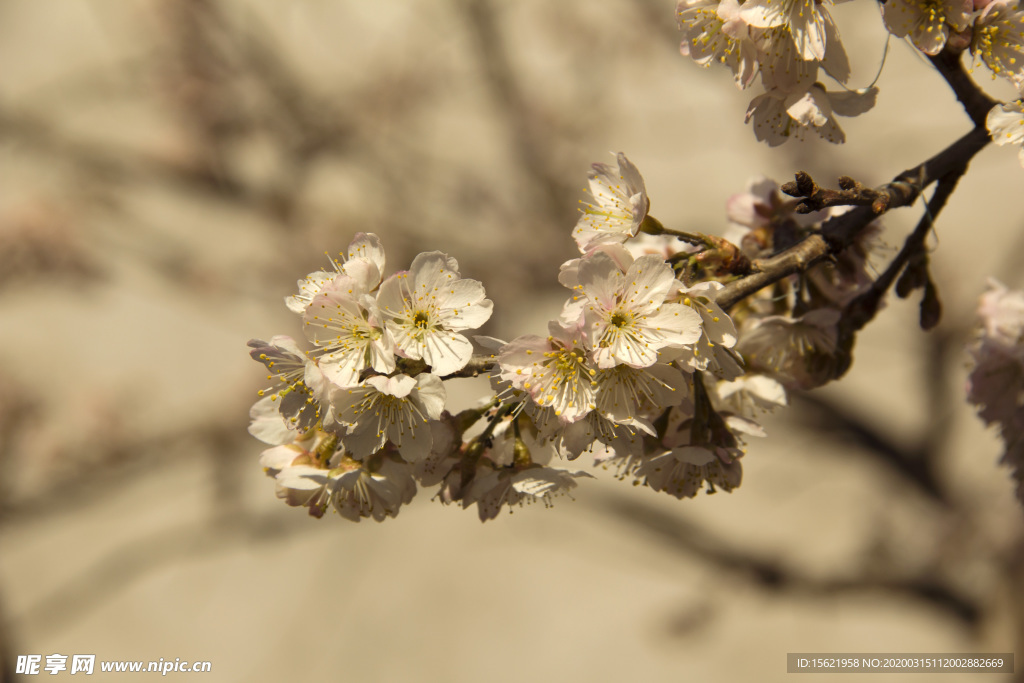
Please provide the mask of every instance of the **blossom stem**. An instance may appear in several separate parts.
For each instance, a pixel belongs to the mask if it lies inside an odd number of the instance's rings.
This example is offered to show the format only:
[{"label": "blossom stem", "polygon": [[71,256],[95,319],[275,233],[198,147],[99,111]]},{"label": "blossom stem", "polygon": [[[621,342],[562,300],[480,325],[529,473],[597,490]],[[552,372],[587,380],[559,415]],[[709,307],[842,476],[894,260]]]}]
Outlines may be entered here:
[{"label": "blossom stem", "polygon": [[444,375],[443,379],[458,378],[472,378],[489,371],[495,366],[496,362],[493,355],[482,356],[480,355],[474,355],[466,365],[460,370]]},{"label": "blossom stem", "polygon": [[488,441],[492,436],[495,429],[502,419],[512,412],[512,410],[516,407],[517,403],[506,403],[498,408],[494,415],[487,426],[478,438],[479,441],[484,442]]},{"label": "blossom stem", "polygon": [[662,223],[652,216],[648,214],[643,220],[638,231],[652,235],[665,235],[674,237],[698,246],[708,246],[708,241],[705,236],[667,228]]},{"label": "blossom stem", "polygon": [[514,435],[513,454],[513,463],[516,469],[524,469],[528,467],[532,464],[532,460],[530,452],[521,435],[518,416],[512,419],[512,426]]},{"label": "blossom stem", "polygon": [[690,444],[696,445],[708,443],[707,430],[710,420],[710,403],[703,382],[702,371],[694,371],[693,376],[694,406],[694,415],[691,426]]},{"label": "blossom stem", "polygon": [[478,408],[472,408],[461,411],[456,415],[454,419],[456,423],[459,435],[463,433],[473,425],[484,415],[492,409],[500,405],[500,400],[496,395],[486,404]]}]

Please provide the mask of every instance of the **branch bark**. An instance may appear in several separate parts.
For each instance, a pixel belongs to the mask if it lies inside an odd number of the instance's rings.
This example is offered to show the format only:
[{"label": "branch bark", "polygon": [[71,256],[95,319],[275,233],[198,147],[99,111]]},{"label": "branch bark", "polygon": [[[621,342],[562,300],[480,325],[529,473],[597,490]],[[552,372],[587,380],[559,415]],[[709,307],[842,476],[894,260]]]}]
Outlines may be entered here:
[{"label": "branch bark", "polygon": [[953,53],[947,49],[934,56],[928,57],[932,64],[947,82],[977,128],[985,128],[985,120],[988,113],[997,102],[982,91],[964,69],[962,63],[962,53]]}]

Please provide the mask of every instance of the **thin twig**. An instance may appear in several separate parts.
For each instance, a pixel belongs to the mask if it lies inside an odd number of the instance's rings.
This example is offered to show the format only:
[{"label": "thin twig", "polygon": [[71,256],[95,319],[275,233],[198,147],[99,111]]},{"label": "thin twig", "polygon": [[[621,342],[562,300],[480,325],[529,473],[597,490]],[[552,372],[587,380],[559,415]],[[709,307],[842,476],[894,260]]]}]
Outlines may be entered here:
[{"label": "thin twig", "polygon": [[935,219],[944,207],[966,169],[965,165],[961,168],[952,170],[940,179],[923,215],[914,231],[907,238],[901,250],[881,275],[875,280],[867,291],[859,295],[845,306],[838,325],[837,357],[840,361],[833,378],[838,378],[845,374],[852,362],[852,350],[856,334],[876,315],[882,300],[908,262],[922,250],[925,238],[933,226]]}]

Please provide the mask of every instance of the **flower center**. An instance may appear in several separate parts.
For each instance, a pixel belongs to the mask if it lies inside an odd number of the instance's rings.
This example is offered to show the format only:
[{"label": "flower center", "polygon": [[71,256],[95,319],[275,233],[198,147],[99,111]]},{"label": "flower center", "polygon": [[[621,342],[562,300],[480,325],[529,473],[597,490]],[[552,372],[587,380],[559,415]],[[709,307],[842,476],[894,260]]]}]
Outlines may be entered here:
[{"label": "flower center", "polygon": [[942,25],[946,19],[942,0],[924,0],[919,3],[922,10],[927,16],[926,23],[932,25]]},{"label": "flower center", "polygon": [[629,325],[632,323],[632,315],[622,312],[616,312],[610,317],[610,324],[620,329]]}]

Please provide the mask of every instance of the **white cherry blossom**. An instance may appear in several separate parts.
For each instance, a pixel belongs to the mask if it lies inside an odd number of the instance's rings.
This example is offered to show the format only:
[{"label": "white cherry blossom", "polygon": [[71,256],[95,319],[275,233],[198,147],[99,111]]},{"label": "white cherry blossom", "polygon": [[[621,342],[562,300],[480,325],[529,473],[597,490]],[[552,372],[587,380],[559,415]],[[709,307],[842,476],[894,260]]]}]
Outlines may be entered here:
[{"label": "white cherry blossom", "polygon": [[311,273],[303,280],[298,281],[298,294],[285,298],[286,306],[295,313],[304,314],[309,305],[325,286],[339,276],[343,274],[353,278],[360,283],[362,289],[368,292],[376,288],[380,283],[385,264],[385,256],[381,242],[378,236],[372,233],[361,233],[357,233],[348,248],[347,255],[339,254],[343,260],[329,257],[333,271],[318,271]]},{"label": "white cherry blossom", "polygon": [[[579,281],[579,267],[585,258],[592,258],[594,254],[600,252],[605,254],[613,260],[621,271],[626,271],[635,259],[628,246],[618,243],[599,243],[583,257],[568,260],[561,265],[558,280],[564,286],[573,291],[572,295],[565,303],[559,317],[559,321],[565,326],[573,326],[582,323],[587,302],[587,298]],[[630,244],[636,241],[635,237]]]},{"label": "white cherry blossom", "polygon": [[982,296],[979,303],[978,314],[983,324],[984,333],[987,338],[1008,348],[1012,348],[1024,345],[1024,291],[1012,290],[993,278],[989,278],[988,289]]},{"label": "white cherry blossom", "polygon": [[733,350],[737,340],[737,331],[731,317],[715,302],[715,298],[723,286],[720,282],[709,281],[696,284],[691,287],[683,287],[677,297],[681,303],[693,309],[701,317],[701,338],[693,345],[692,353],[687,351],[675,357],[680,366],[690,371],[697,370],[710,372],[719,378],[732,379],[742,374],[742,361]]},{"label": "white cherry blossom", "polygon": [[1024,504],[1024,292],[1009,290],[996,280],[989,280],[989,290],[982,296],[978,310],[981,326],[979,337],[968,347],[974,364],[968,380],[968,400],[978,407],[979,416],[988,424],[997,425],[1006,448],[1001,461],[1012,468],[1017,484],[1017,497]]},{"label": "white cherry blossom", "polygon": [[292,432],[294,438],[288,443],[275,446],[262,452],[259,461],[265,472],[272,476],[289,467],[302,465],[324,469],[329,468],[332,459],[336,460],[339,454],[339,441],[336,435],[318,429],[314,429],[304,433]]},{"label": "white cherry blossom", "polygon": [[361,372],[369,368],[382,373],[389,373],[395,369],[393,342],[384,329],[376,302],[363,287],[363,283],[347,275],[341,275],[323,288],[313,299],[305,310],[303,328],[308,339],[319,348],[317,357],[321,371],[333,382],[342,388],[358,384]]},{"label": "white cherry blossom", "polygon": [[476,503],[480,520],[485,521],[495,518],[504,506],[522,505],[539,502],[550,508],[555,496],[566,495],[568,491],[576,487],[576,478],[593,476],[583,471],[572,471],[540,466],[533,466],[521,470],[514,468],[497,468],[487,472],[478,472],[470,486],[463,501],[464,508]]},{"label": "white cherry blossom", "polygon": [[811,389],[826,383],[830,378],[830,363],[836,351],[837,337],[837,327],[840,317],[840,312],[832,308],[822,308],[813,310],[795,319],[784,316],[768,316],[752,320],[742,333],[737,348],[747,361],[750,368],[768,374],[788,388]]},{"label": "white cherry blossom", "polygon": [[739,461],[740,451],[717,448],[713,450],[702,446],[682,446],[646,460],[637,469],[634,475],[654,490],[665,492],[678,498],[692,498],[707,485],[707,493],[714,493],[717,487],[726,491],[731,491],[740,485],[742,478],[742,469]]},{"label": "white cherry blossom", "polygon": [[285,468],[276,474],[277,495],[290,506],[308,507],[310,516],[321,517],[330,505],[344,518],[357,522],[364,518],[372,518],[379,521],[396,516],[401,506],[411,501],[417,491],[411,466],[383,457],[371,467],[347,457],[342,457],[335,467],[329,470],[301,464]]},{"label": "white cherry blossom", "polygon": [[986,118],[986,125],[995,145],[1016,145],[1020,147],[1018,151],[1018,158],[1022,167],[1024,167],[1024,101],[1018,100],[1012,102],[995,106],[988,114]]},{"label": "white cherry blossom", "polygon": [[293,442],[296,437],[296,430],[290,428],[288,421],[280,412],[279,405],[274,396],[265,396],[252,406],[249,413],[250,421],[248,431],[251,435],[264,443],[275,445],[287,444]]},{"label": "white cherry blossom", "polygon": [[[551,409],[553,416],[563,423],[575,422],[595,408],[594,396],[596,368],[592,367],[582,332],[578,326],[567,327],[553,321],[549,325],[549,335],[546,339],[535,335],[524,335],[513,340],[500,351],[497,360],[501,379],[510,382],[514,388],[528,393],[538,406]],[[541,417],[540,424],[547,422]]]},{"label": "white cherry blossom", "polygon": [[729,411],[742,416],[753,417],[759,412],[770,412],[787,404],[787,397],[785,389],[779,382],[763,374],[748,374],[731,381],[720,381],[709,387],[716,409]]},{"label": "white cherry blossom", "polygon": [[742,88],[749,86],[755,76],[758,64],[756,48],[750,34],[750,27],[742,17],[738,0],[680,0],[677,5],[677,20],[684,37],[679,47],[682,55],[691,57],[697,64],[707,67],[713,62],[725,63],[733,72],[737,85]]},{"label": "white cherry blossom", "polygon": [[357,386],[335,390],[331,398],[337,421],[350,426],[342,438],[347,449],[358,459],[363,459],[380,450],[390,440],[405,460],[412,462],[424,458],[430,453],[433,440],[429,421],[440,419],[446,398],[443,384],[437,376],[429,373],[422,373],[414,378],[401,373],[391,377],[377,376],[369,377]]},{"label": "white cherry blossom", "polygon": [[311,516],[321,517],[330,503],[332,482],[328,469],[338,464],[342,456],[337,436],[319,430],[311,430],[305,433],[292,432],[294,438],[289,442],[264,451],[260,457],[260,464],[268,475],[275,478],[277,495],[290,505],[308,507]]},{"label": "white cherry blossom", "polygon": [[378,236],[372,233],[361,233],[356,233],[347,250],[347,259],[341,268],[344,273],[359,282],[366,291],[373,291],[381,282],[385,266],[385,255],[382,244]]},{"label": "white cherry blossom", "polygon": [[696,342],[701,335],[700,316],[681,304],[665,302],[666,297],[679,285],[670,266],[657,255],[643,256],[632,262],[624,274],[607,254],[598,252],[585,257],[579,267],[579,281],[587,300],[584,316],[593,348],[593,357],[598,367],[607,368],[622,363],[636,367],[646,367],[656,362],[658,350],[668,346],[684,346]]},{"label": "white cherry blossom", "polygon": [[292,507],[308,507],[310,516],[321,518],[331,502],[334,490],[335,478],[331,476],[329,471],[307,465],[298,465],[284,468],[276,474],[276,496]]},{"label": "white cherry blossom", "polygon": [[604,242],[623,242],[637,233],[649,209],[649,201],[643,179],[636,167],[621,153],[617,153],[617,169],[602,163],[594,163],[588,175],[590,194],[593,202],[582,202],[581,214],[573,233],[581,253],[585,253]]},{"label": "white cherry blossom", "polygon": [[855,116],[865,112],[873,107],[877,96],[877,88],[873,87],[862,92],[856,91],[828,92],[819,84],[815,83],[802,93],[796,92],[787,93],[780,90],[770,90],[751,101],[746,114],[746,122],[753,121],[755,136],[773,146],[779,145],[791,138],[802,140],[807,132],[812,132],[830,142],[839,143],[845,141],[845,136],[834,116]]},{"label": "white cherry blossom", "polygon": [[1004,429],[1024,436],[1024,349],[1024,292],[1010,290],[994,279],[989,279],[988,290],[979,298],[978,315],[981,324],[980,335],[970,348],[976,364],[969,378],[968,391],[969,400],[980,407],[979,413],[987,423],[999,423]]},{"label": "white cherry blossom", "polygon": [[420,253],[413,261],[409,271],[396,273],[382,283],[377,298],[377,304],[399,354],[426,362],[434,373],[445,376],[463,369],[472,356],[472,343],[459,332],[481,326],[491,317],[493,304],[485,295],[483,285],[475,280],[460,278],[457,261],[440,252]]},{"label": "white cherry blossom", "polygon": [[297,282],[298,291],[296,295],[285,297],[285,302],[288,309],[300,315],[304,313],[309,304],[325,285],[338,276],[340,272],[316,271]]},{"label": "white cherry blossom", "polygon": [[888,0],[882,5],[883,19],[889,31],[898,37],[909,37],[914,46],[929,55],[938,54],[945,45],[949,37],[951,29],[960,32],[970,27],[973,10],[973,0]]},{"label": "white cherry blossom", "polygon": [[834,23],[827,9],[829,0],[746,0],[742,5],[740,14],[749,25],[760,28],[784,27],[788,29],[799,54],[803,60],[822,60],[825,56],[827,40],[831,26],[835,36]]},{"label": "white cherry blossom", "polygon": [[[646,418],[656,417],[663,409],[680,403],[687,392],[687,385],[682,373],[675,367],[661,362],[644,368],[636,368],[626,365],[618,365],[611,368],[599,370],[596,376],[596,410],[611,421],[630,426],[648,425]],[[648,427],[645,431],[653,435],[653,430]]]},{"label": "white cherry blossom", "polygon": [[1008,78],[1018,90],[1024,90],[1024,9],[1020,5],[1019,0],[993,0],[987,4],[974,22],[970,47],[971,54],[985,63],[993,74],[993,78],[1000,76]]},{"label": "white cherry blossom", "polygon": [[629,425],[613,421],[595,409],[577,422],[564,426],[558,437],[558,451],[569,460],[574,460],[586,451],[593,454],[596,460],[602,457],[641,457],[644,449],[644,435],[653,436],[655,431],[648,421],[639,419],[631,420]]},{"label": "white cherry blossom", "polygon": [[254,339],[248,342],[251,357],[263,363],[268,369],[267,381],[274,381],[274,386],[259,391],[259,396],[266,396],[267,404],[275,404],[280,413],[288,419],[291,427],[304,431],[315,425],[321,416],[321,402],[326,396],[326,383],[318,364],[308,358],[291,337],[280,335],[272,338],[270,342]]},{"label": "white cherry blossom", "polygon": [[342,462],[342,466],[332,472],[334,478],[332,502],[339,515],[357,523],[363,518],[371,518],[378,522],[397,515],[401,506],[412,501],[417,489],[412,466],[389,458],[385,457],[369,466],[347,460]]},{"label": "white cherry blossom", "polygon": [[788,29],[784,27],[758,29],[756,44],[762,84],[766,90],[776,90],[782,93],[803,93],[817,80],[820,64],[817,59],[807,60],[803,58],[793,41]]},{"label": "white cherry blossom", "polygon": [[679,404],[688,394],[687,383],[682,373],[675,367],[665,363],[659,363],[643,368],[635,368],[622,364],[608,369],[599,369],[595,377],[595,408],[584,419],[565,427],[561,434],[560,450],[573,460],[586,450],[592,450],[596,444],[602,444],[620,455],[631,454],[638,456],[642,453],[644,435],[655,436],[656,432],[651,422],[666,408]]}]

